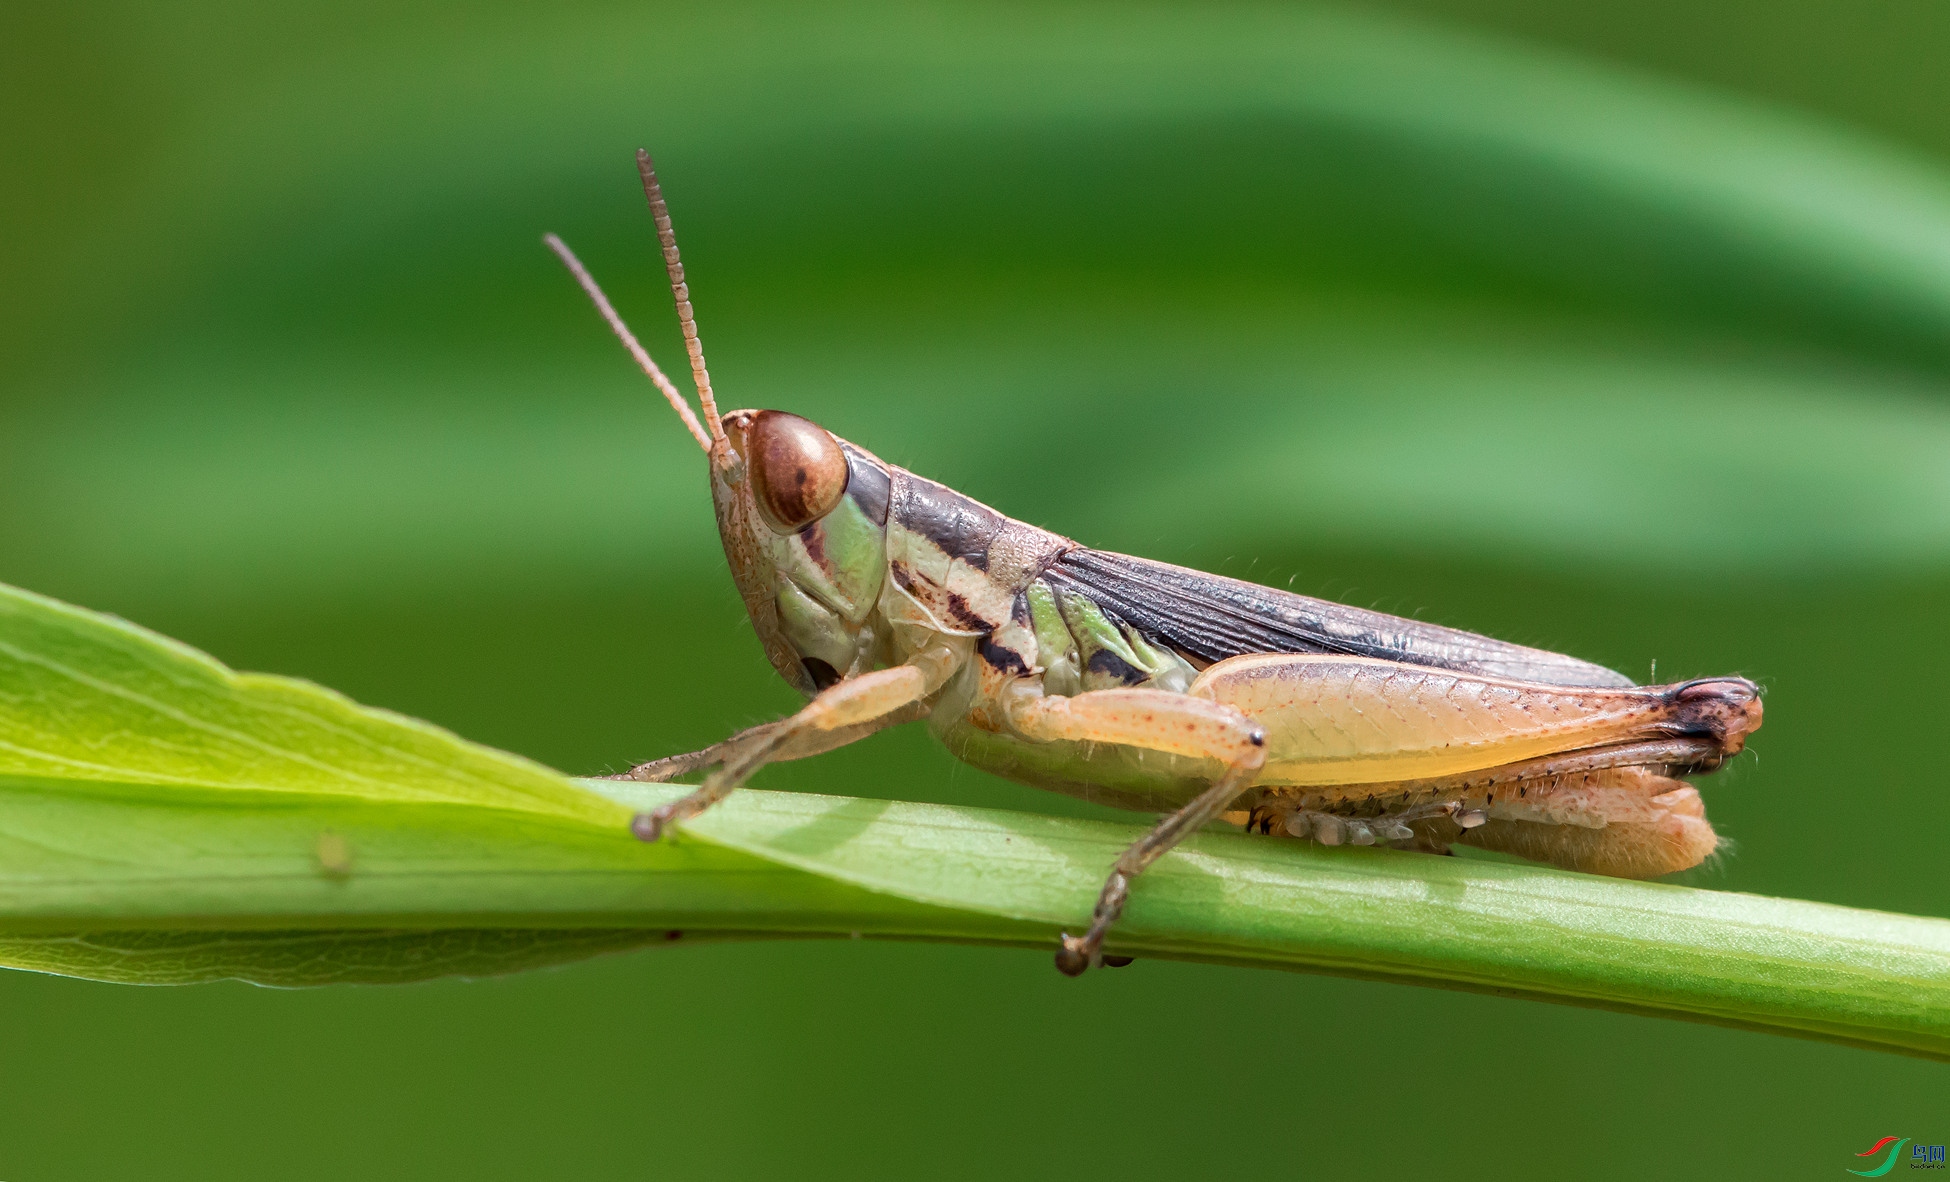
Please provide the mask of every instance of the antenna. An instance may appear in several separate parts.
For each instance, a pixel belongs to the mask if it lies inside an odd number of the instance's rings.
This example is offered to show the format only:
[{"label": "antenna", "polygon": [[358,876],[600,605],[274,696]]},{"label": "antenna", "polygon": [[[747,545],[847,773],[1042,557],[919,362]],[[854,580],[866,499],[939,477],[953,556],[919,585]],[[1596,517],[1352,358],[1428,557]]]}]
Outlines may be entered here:
[{"label": "antenna", "polygon": [[722,438],[723,430],[713,395],[670,217],[649,153],[643,149],[637,151],[637,162],[671,282],[677,310],[705,422],[713,439]]},{"label": "antenna", "polygon": [[[595,305],[616,335],[676,411],[689,431],[708,455],[712,447],[712,436],[706,434],[684,397],[644,350],[586,269],[559,237],[549,232],[543,240],[565,265]],[[707,411],[716,430],[717,419],[713,408],[706,402]]]}]

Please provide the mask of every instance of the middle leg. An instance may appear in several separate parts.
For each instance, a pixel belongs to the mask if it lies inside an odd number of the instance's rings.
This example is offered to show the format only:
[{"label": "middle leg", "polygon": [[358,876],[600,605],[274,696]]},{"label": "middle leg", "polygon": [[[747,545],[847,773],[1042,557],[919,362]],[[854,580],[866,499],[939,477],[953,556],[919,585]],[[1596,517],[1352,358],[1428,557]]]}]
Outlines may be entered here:
[{"label": "middle leg", "polygon": [[1009,700],[1009,725],[1030,740],[1111,743],[1220,762],[1224,770],[1209,788],[1172,814],[1120,856],[1102,890],[1085,936],[1063,935],[1055,965],[1072,977],[1103,961],[1102,943],[1128,900],[1132,880],[1165,853],[1220,813],[1250,786],[1265,760],[1265,731],[1234,707],[1182,694],[1146,689],[1108,689],[1067,697],[1022,695]]}]

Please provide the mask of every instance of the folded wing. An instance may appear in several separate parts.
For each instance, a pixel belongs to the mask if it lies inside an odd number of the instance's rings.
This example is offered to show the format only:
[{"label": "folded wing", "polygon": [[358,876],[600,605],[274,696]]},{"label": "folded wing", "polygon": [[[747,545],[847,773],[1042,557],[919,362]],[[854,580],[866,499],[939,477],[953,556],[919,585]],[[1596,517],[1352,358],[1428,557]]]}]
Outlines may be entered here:
[{"label": "folded wing", "polygon": [[1558,653],[1507,643],[1472,633],[1360,609],[1167,564],[1110,552],[1079,548],[1065,552],[1041,576],[1053,585],[1082,594],[1157,642],[1208,664],[1253,653],[1315,653],[1368,657],[1482,675],[1563,686],[1620,687],[1633,685],[1630,679],[1607,668]]}]

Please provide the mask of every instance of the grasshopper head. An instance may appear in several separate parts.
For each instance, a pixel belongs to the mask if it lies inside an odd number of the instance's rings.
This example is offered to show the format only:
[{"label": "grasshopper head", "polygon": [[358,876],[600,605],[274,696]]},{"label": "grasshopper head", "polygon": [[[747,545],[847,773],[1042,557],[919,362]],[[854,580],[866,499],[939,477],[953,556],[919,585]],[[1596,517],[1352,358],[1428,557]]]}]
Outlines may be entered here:
[{"label": "grasshopper head", "polygon": [[877,639],[868,624],[886,572],[885,535],[891,478],[886,465],[807,420],[785,412],[742,410],[718,414],[666,203],[647,152],[638,151],[637,163],[667,265],[703,421],[635,338],[579,260],[555,234],[543,238],[583,288],[612,329],[709,457],[713,497],[722,541],[732,573],[769,660],[788,682],[809,696],[850,673],[872,667]]},{"label": "grasshopper head", "polygon": [[867,626],[884,581],[889,474],[882,462],[799,416],[776,410],[739,410],[722,417],[723,434],[712,448],[711,480],[718,525],[730,569],[769,659],[788,682],[809,695],[851,672],[871,667],[875,637]]}]

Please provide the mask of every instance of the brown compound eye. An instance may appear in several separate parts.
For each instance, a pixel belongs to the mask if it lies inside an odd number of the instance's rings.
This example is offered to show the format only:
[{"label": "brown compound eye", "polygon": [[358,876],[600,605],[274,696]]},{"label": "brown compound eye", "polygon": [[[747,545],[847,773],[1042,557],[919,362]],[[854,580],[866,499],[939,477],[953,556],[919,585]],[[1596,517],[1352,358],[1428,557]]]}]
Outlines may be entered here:
[{"label": "brown compound eye", "polygon": [[814,423],[786,412],[766,410],[755,416],[747,433],[746,452],[753,476],[757,501],[770,526],[778,533],[792,533],[825,516],[838,502],[848,483],[848,462],[836,439]]}]

